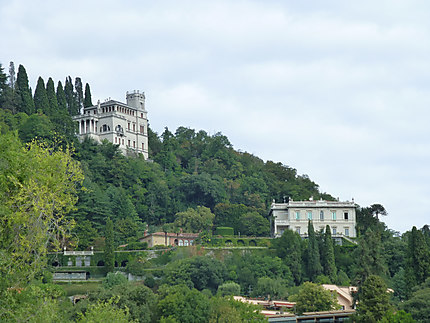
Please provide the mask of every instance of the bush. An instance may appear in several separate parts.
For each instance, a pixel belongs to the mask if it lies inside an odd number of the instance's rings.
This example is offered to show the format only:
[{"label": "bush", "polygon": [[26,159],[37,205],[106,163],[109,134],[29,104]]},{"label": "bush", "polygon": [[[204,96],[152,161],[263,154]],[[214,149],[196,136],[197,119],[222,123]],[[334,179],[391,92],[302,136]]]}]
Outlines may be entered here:
[{"label": "bush", "polygon": [[128,279],[122,273],[116,272],[115,273],[111,272],[110,273],[109,272],[104,280],[103,279],[102,285],[104,288],[109,289],[113,287],[114,286],[124,284],[128,282]]}]

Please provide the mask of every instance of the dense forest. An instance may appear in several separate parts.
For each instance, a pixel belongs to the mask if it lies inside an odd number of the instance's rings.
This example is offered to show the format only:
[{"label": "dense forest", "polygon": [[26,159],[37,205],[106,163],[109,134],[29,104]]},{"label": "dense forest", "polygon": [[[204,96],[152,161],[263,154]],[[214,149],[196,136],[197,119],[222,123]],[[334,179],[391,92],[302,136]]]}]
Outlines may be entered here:
[{"label": "dense forest", "polygon": [[[8,74],[0,64],[0,186],[1,194],[0,222],[0,321],[56,322],[60,321],[99,322],[108,317],[112,322],[217,322],[265,321],[252,306],[233,301],[229,295],[259,296],[295,300],[297,313],[338,308],[331,296],[318,289],[322,283],[358,286],[356,322],[426,322],[430,319],[430,230],[428,226],[418,229],[414,227],[402,235],[387,228],[378,216],[388,214],[380,204],[357,208],[357,244],[337,245],[333,243],[329,227],[323,232],[315,231],[310,221],[308,239],[303,240],[297,233],[287,230],[281,238],[271,240],[270,248],[260,250],[211,254],[199,247],[168,250],[155,259],[146,259],[143,254],[127,264],[127,272],[145,276],[144,283],[132,283],[114,273],[113,258],[106,266],[107,277],[76,306],[70,305],[63,286],[52,283],[52,272],[46,254],[61,249],[87,250],[91,247],[112,254],[121,245],[138,246],[144,231],[183,232],[200,233],[200,242],[210,241],[216,227],[232,227],[235,234],[260,237],[270,237],[269,205],[273,200],[281,201],[288,197],[298,200],[311,198],[333,200],[331,195],[320,192],[318,185],[305,175],[299,175],[296,169],[281,163],[263,160],[251,154],[235,150],[225,135],[180,127],[173,132],[166,128],[160,135],[148,128],[150,160],[122,155],[117,146],[107,142],[98,144],[91,140],[77,141],[72,117],[84,107],[92,105],[90,86],[68,76],[63,86],[60,80],[56,86],[52,77],[46,82],[39,76],[34,92],[30,87],[26,70],[21,64],[16,74],[14,64],[10,62]],[[309,294],[314,296],[313,304],[307,307]]]}]

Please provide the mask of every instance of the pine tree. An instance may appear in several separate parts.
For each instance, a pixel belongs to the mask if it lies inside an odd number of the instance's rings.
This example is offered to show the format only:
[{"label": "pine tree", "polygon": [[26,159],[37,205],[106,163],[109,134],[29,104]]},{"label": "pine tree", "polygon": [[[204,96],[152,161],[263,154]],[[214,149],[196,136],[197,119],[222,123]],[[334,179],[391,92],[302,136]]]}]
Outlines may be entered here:
[{"label": "pine tree", "polygon": [[51,115],[51,111],[49,102],[45,86],[44,80],[40,77],[39,76],[34,96],[34,102],[36,111],[40,113],[41,112],[48,116]]},{"label": "pine tree", "polygon": [[308,275],[311,280],[315,280],[316,277],[321,274],[322,270],[322,266],[321,266],[319,250],[318,243],[315,233],[313,225],[311,220],[309,220],[308,223]]},{"label": "pine tree", "polygon": [[32,94],[29,85],[28,77],[25,69],[23,65],[19,65],[16,84],[17,84],[16,92],[17,106],[17,112],[24,112],[29,115],[33,113],[35,109],[34,102],[32,98]]},{"label": "pine tree", "polygon": [[90,87],[88,83],[87,82],[85,87],[84,104],[84,108],[93,106],[91,95]]},{"label": "pine tree", "polygon": [[50,108],[50,111],[51,115],[56,114],[58,110],[58,106],[57,97],[55,91],[55,86],[53,81],[51,77],[48,80],[46,87],[46,90]]},{"label": "pine tree", "polygon": [[106,272],[113,272],[115,264],[114,243],[114,232],[113,223],[112,221],[109,217],[106,221],[105,232],[105,247],[104,251],[105,267]]},{"label": "pine tree", "polygon": [[337,279],[336,275],[337,269],[336,270],[334,251],[333,242],[331,234],[330,226],[328,225],[327,224],[324,239],[324,245],[323,264],[324,274],[329,277],[332,283],[335,283]]}]

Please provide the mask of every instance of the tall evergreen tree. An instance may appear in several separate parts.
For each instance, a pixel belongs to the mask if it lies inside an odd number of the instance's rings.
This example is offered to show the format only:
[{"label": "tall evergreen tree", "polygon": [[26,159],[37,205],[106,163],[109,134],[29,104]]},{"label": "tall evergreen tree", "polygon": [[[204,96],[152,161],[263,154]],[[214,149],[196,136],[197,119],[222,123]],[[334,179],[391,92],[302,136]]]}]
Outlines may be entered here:
[{"label": "tall evergreen tree", "polygon": [[109,217],[106,221],[105,232],[105,247],[104,251],[105,267],[106,272],[113,272],[115,263],[115,257],[114,250],[115,252],[114,241],[114,233],[113,222]]},{"label": "tall evergreen tree", "polygon": [[83,107],[84,106],[84,102],[83,87],[82,82],[80,77],[76,77],[75,80],[75,99],[77,104],[78,112],[79,113]]},{"label": "tall evergreen tree", "polygon": [[9,84],[12,89],[15,89],[16,83],[16,75],[14,63],[11,60],[9,67]]},{"label": "tall evergreen tree", "polygon": [[55,130],[59,133],[65,135],[69,142],[75,139],[74,133],[75,135],[75,128],[76,126],[71,117],[67,109],[67,105],[66,98],[65,94],[63,90],[62,84],[59,80],[56,93],[58,108],[55,112],[52,117],[52,121],[55,126]]},{"label": "tall evergreen tree", "polygon": [[335,283],[337,279],[336,275],[337,271],[335,263],[334,250],[333,242],[331,234],[331,230],[329,225],[327,225],[324,237],[324,241],[323,264],[324,274],[329,277],[332,283]]},{"label": "tall evergreen tree", "polygon": [[360,285],[371,275],[386,275],[388,271],[382,252],[382,248],[381,235],[379,231],[375,232],[368,228],[364,235],[359,238],[359,243],[357,249],[355,250],[356,268],[356,279],[358,284]]},{"label": "tall evergreen tree", "polygon": [[44,81],[41,76],[38,79],[37,85],[35,90],[34,99],[35,108],[37,112],[42,112],[48,116],[51,115],[51,111],[49,102],[46,90]]},{"label": "tall evergreen tree", "polygon": [[61,81],[58,81],[58,83],[56,93],[58,108],[58,110],[63,111],[67,111],[67,103],[66,98]]},{"label": "tall evergreen tree", "polygon": [[307,265],[308,269],[308,275],[311,280],[315,280],[316,277],[321,274],[322,270],[320,259],[319,249],[318,245],[318,241],[316,237],[313,225],[311,220],[308,220],[308,259]]},{"label": "tall evergreen tree", "polygon": [[4,108],[4,105],[6,100],[5,96],[7,92],[8,85],[7,84],[7,76],[4,72],[4,67],[3,69],[1,62],[0,64],[0,108]]},{"label": "tall evergreen tree", "polygon": [[55,86],[53,81],[51,77],[48,80],[46,87],[46,90],[50,108],[50,111],[51,115],[55,114],[58,110],[58,105],[57,98],[55,90]]},{"label": "tall evergreen tree", "polygon": [[33,113],[35,109],[34,103],[29,85],[28,77],[25,69],[23,65],[19,65],[16,84],[17,84],[16,92],[17,106],[17,112],[24,112],[29,115]]},{"label": "tall evergreen tree", "polygon": [[406,270],[408,279],[408,283],[411,287],[424,282],[428,276],[430,278],[430,252],[429,248],[426,243],[423,233],[414,226],[409,237],[408,242],[408,246],[406,264]]},{"label": "tall evergreen tree", "polygon": [[291,230],[285,230],[281,237],[275,240],[274,244],[277,252],[277,256],[281,258],[286,264],[290,269],[294,279],[296,285],[299,285],[302,281],[302,240],[299,234]]},{"label": "tall evergreen tree", "polygon": [[359,302],[357,306],[357,310],[355,320],[357,322],[379,322],[383,317],[391,308],[389,300],[389,295],[387,291],[387,286],[382,278],[376,275],[370,275],[364,282],[360,288],[359,295]]},{"label": "tall evergreen tree", "polygon": [[77,115],[79,113],[79,109],[78,105],[76,101],[72,80],[70,76],[69,75],[66,79],[64,90],[65,95],[67,104],[67,107],[68,111],[71,116]]},{"label": "tall evergreen tree", "polygon": [[84,108],[93,106],[91,95],[91,92],[90,87],[88,83],[87,82],[85,87],[84,104]]}]

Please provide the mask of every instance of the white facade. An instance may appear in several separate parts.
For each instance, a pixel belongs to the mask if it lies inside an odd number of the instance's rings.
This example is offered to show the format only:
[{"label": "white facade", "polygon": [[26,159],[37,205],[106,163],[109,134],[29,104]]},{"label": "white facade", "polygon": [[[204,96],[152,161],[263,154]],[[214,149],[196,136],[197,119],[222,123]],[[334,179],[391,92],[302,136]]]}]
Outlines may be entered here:
[{"label": "white facade", "polygon": [[356,206],[354,202],[325,201],[321,200],[311,200],[307,201],[295,201],[291,200],[287,203],[272,203],[270,213],[273,217],[273,222],[272,229],[274,237],[280,237],[285,230],[289,229],[297,232],[302,236],[307,236],[308,232],[308,220],[312,221],[315,231],[323,230],[325,232],[326,225],[330,226],[331,232],[333,237],[345,237],[356,238]]},{"label": "white facade", "polygon": [[132,152],[143,154],[144,158],[148,160],[148,125],[147,112],[145,109],[145,94],[138,91],[126,92],[127,104],[112,100],[107,101],[103,103],[99,103],[95,106],[84,108],[82,114],[72,117],[79,125],[78,136],[81,141],[86,137],[94,138],[98,143],[106,139],[110,142],[119,146],[120,150],[125,154]]}]

